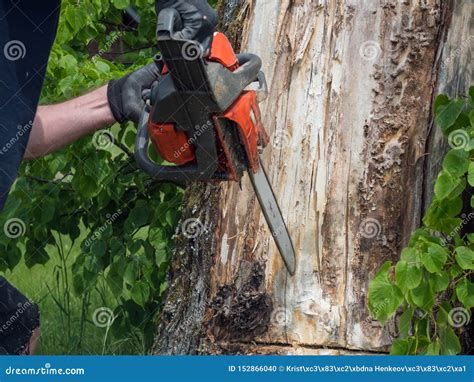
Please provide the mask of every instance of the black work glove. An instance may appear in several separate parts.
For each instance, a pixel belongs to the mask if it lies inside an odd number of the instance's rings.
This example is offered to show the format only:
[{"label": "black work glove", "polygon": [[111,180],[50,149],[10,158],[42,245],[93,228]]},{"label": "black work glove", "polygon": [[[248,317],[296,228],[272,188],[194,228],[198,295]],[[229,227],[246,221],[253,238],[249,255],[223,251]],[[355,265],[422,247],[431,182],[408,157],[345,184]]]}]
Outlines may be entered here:
[{"label": "black work glove", "polygon": [[204,41],[213,35],[215,27],[217,23],[217,15],[213,8],[208,4],[207,0],[155,0],[157,16],[161,10],[165,8],[175,8],[181,16],[183,27],[181,31],[175,33],[173,37],[175,38],[191,40],[196,40],[202,43]]},{"label": "black work glove", "polygon": [[151,88],[153,83],[159,78],[160,74],[158,67],[155,63],[151,63],[129,74],[118,80],[111,80],[108,85],[107,92],[108,102],[113,115],[117,122],[123,123],[129,120],[138,123],[142,111],[145,104],[142,95],[143,91]]}]

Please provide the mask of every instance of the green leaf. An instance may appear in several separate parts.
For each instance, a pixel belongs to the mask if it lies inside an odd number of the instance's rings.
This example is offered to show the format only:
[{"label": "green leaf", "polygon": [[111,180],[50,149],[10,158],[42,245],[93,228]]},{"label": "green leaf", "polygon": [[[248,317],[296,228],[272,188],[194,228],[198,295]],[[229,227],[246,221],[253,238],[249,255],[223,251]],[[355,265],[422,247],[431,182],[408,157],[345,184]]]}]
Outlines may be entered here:
[{"label": "green leaf", "polygon": [[46,224],[50,222],[53,218],[55,214],[55,206],[53,200],[49,200],[45,202],[47,203],[43,203],[41,209],[41,220],[40,220],[42,224]]},{"label": "green leaf", "polygon": [[465,270],[474,270],[474,251],[473,251],[467,247],[463,246],[455,248],[456,253],[455,255],[456,261],[461,268]]},{"label": "green leaf", "polygon": [[158,245],[157,245],[155,249],[155,262],[157,266],[161,266],[163,263],[167,261],[168,255],[166,248],[166,243],[162,243]]},{"label": "green leaf", "polygon": [[413,337],[407,337],[409,338],[395,340],[392,344],[390,352],[390,355],[408,355],[413,354],[414,349],[416,344],[416,339]]},{"label": "green leaf", "polygon": [[136,132],[133,130],[128,130],[125,135],[124,142],[128,147],[133,147],[135,143],[136,137]]},{"label": "green leaf", "polygon": [[471,234],[467,234],[466,236],[470,243],[474,243],[474,233],[469,233]]},{"label": "green leaf", "polygon": [[452,328],[448,326],[442,326],[439,330],[440,355],[455,355],[461,353],[461,347],[459,339]]},{"label": "green leaf", "polygon": [[428,319],[426,316],[423,318],[418,318],[415,322],[415,327],[414,332],[418,339],[420,339],[423,335],[424,337],[429,336],[429,324]]},{"label": "green leaf", "polygon": [[129,5],[129,0],[112,0],[112,2],[116,8],[121,9],[126,9]]},{"label": "green leaf", "polygon": [[435,273],[431,274],[429,278],[429,282],[433,291],[436,292],[440,292],[446,290],[449,284],[449,277],[448,273],[444,272],[440,272],[442,273]]},{"label": "green leaf", "polygon": [[439,343],[437,342],[439,341],[436,341],[429,344],[424,354],[427,355],[438,355],[440,354],[440,350],[441,348]]},{"label": "green leaf", "polygon": [[391,268],[391,262],[385,262],[377,273],[369,286],[369,299],[368,306],[372,316],[383,323],[390,317],[392,316],[403,301],[403,295],[397,286],[390,282],[389,277],[389,271]]},{"label": "green leaf", "polygon": [[474,162],[471,161],[469,164],[468,171],[468,182],[470,186],[474,186]]},{"label": "green leaf", "polygon": [[463,271],[457,264],[453,264],[449,270],[449,275],[450,273],[451,278],[457,278]]},{"label": "green leaf", "polygon": [[[410,247],[414,248],[418,247],[419,243],[423,244],[427,242],[432,242],[438,244],[442,244],[442,239],[433,235],[430,230],[425,227],[418,229],[414,231],[410,239],[409,244]],[[419,261],[419,259],[416,260]],[[403,256],[403,251],[402,254]],[[404,260],[406,259],[401,259]]]},{"label": "green leaf", "polygon": [[457,119],[461,113],[464,107],[465,103],[463,100],[452,100],[447,104],[437,107],[435,120],[437,124],[442,130],[445,134],[451,126],[453,126]]},{"label": "green leaf", "polygon": [[25,263],[28,268],[30,268],[38,264],[46,264],[49,260],[49,256],[48,252],[44,248],[44,244],[35,240],[29,239],[26,243],[26,251],[24,257]]},{"label": "green leaf", "polygon": [[116,298],[120,297],[122,293],[123,289],[123,283],[124,281],[123,274],[120,263],[113,263],[111,266],[106,278],[107,283],[110,289]]},{"label": "green leaf", "polygon": [[452,308],[448,301],[443,301],[440,305],[437,314],[436,320],[436,324],[439,326],[445,326],[449,324],[449,313]]},{"label": "green leaf", "polygon": [[399,330],[401,338],[407,337],[411,328],[411,322],[413,318],[414,313],[414,309],[411,307],[406,309],[403,313],[400,318],[399,326]]},{"label": "green leaf", "polygon": [[434,102],[433,109],[435,114],[439,112],[440,107],[446,105],[450,102],[449,97],[445,94],[441,94],[437,96]]},{"label": "green leaf", "polygon": [[460,179],[451,175],[451,174],[445,171],[441,171],[436,181],[435,186],[435,194],[438,199],[452,198],[453,197],[459,195],[460,192],[456,192],[461,184],[462,183]]},{"label": "green leaf", "polygon": [[127,284],[131,285],[135,284],[138,271],[138,265],[136,261],[132,260],[133,261],[129,262],[126,268],[124,275],[124,280]]},{"label": "green leaf", "polygon": [[464,306],[467,309],[474,307],[474,283],[470,282],[467,278],[463,278],[458,284],[456,288],[456,295],[459,300]]},{"label": "green leaf", "polygon": [[410,247],[407,247],[402,250],[400,258],[403,262],[404,261],[410,265],[419,265],[420,262],[419,257],[416,250],[415,249]]},{"label": "green leaf", "polygon": [[139,228],[148,224],[151,216],[151,212],[149,207],[144,203],[137,203],[137,204],[130,213],[127,219],[125,224],[126,230],[130,233]]},{"label": "green leaf", "polygon": [[422,282],[418,287],[414,289],[409,292],[412,300],[414,304],[425,311],[429,311],[433,307],[435,295],[434,294],[429,283],[430,282]]},{"label": "green leaf", "polygon": [[402,260],[397,263],[395,270],[396,279],[398,287],[403,291],[407,291],[416,287],[420,284],[422,277],[422,273],[418,266],[408,263]]},{"label": "green leaf", "polygon": [[99,257],[103,257],[105,255],[107,247],[106,243],[102,240],[97,240],[93,242],[91,246],[91,253],[95,256]]},{"label": "green leaf", "polygon": [[8,269],[12,270],[17,266],[20,261],[22,257],[22,253],[21,253],[20,249],[14,246],[9,246],[6,252],[2,253],[6,258],[6,262],[8,266]]},{"label": "green leaf", "polygon": [[422,354],[424,353],[431,342],[429,338],[427,336],[423,335],[419,335],[417,338],[417,343],[414,349],[414,354]]},{"label": "green leaf", "polygon": [[431,243],[428,246],[428,252],[421,255],[421,260],[426,269],[431,273],[439,273],[442,269],[446,262],[448,257],[448,253],[446,249],[437,244]]},{"label": "green leaf", "polygon": [[448,172],[454,177],[459,177],[465,174],[468,170],[470,163],[468,154],[465,150],[451,149],[446,155],[443,161],[443,169]]},{"label": "green leaf", "polygon": [[138,281],[132,288],[131,292],[131,296],[133,300],[134,301],[139,305],[143,307],[144,307],[149,298],[150,294],[150,288],[148,284],[146,282],[142,281]]},{"label": "green leaf", "polygon": [[447,233],[451,233],[462,221],[456,217],[461,213],[463,206],[463,202],[461,197],[455,197],[452,199],[443,199],[441,200],[434,198],[422,222],[430,229]]}]

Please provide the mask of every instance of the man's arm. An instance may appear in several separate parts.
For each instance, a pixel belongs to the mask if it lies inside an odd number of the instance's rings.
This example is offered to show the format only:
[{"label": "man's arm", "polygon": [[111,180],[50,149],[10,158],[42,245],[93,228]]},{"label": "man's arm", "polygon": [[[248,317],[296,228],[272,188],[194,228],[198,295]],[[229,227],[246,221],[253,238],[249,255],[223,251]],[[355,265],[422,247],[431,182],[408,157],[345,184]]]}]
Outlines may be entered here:
[{"label": "man's arm", "polygon": [[39,107],[35,118],[25,154],[24,159],[31,159],[46,155],[63,147],[98,129],[108,126],[114,123],[115,119],[111,111],[107,98],[107,85],[82,96],[59,104]]},{"label": "man's arm", "polygon": [[128,121],[138,122],[144,103],[142,96],[143,90],[150,89],[153,83],[159,76],[157,64],[153,63],[143,67],[128,75],[118,80],[111,80],[109,84],[80,97],[59,104],[39,107],[34,120],[27,147],[25,152],[24,159],[33,159],[53,152],[99,129],[109,126],[117,121],[121,123]]}]

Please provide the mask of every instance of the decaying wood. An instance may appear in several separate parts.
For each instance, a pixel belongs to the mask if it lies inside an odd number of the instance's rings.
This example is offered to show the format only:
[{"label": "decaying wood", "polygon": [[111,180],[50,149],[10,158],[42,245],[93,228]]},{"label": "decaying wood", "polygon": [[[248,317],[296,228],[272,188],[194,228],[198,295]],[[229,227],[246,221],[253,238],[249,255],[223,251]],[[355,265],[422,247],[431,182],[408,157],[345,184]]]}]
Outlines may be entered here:
[{"label": "decaying wood", "polygon": [[[199,232],[191,237],[179,234],[170,274],[170,287],[158,328],[154,352],[164,354],[225,353],[306,353],[384,352],[398,331],[393,321],[384,329],[369,316],[366,308],[368,283],[380,265],[387,260],[396,260],[411,231],[420,224],[423,196],[428,199],[423,180],[424,171],[433,176],[431,161],[426,164],[425,157],[437,138],[430,126],[431,102],[435,93],[451,79],[466,85],[472,65],[465,50],[440,71],[440,58],[450,54],[456,42],[470,31],[465,14],[473,11],[471,2],[461,2],[462,15],[452,1],[430,0],[417,1],[369,0],[365,1],[263,0],[228,0],[221,3],[220,11],[233,39],[243,50],[257,53],[262,57],[270,88],[270,95],[261,108],[272,143],[266,150],[264,160],[293,238],[297,254],[297,272],[293,278],[287,275],[247,179],[241,184],[197,185],[188,189],[184,204],[183,223],[192,218]],[[464,79],[453,79],[460,67],[466,68]],[[447,77],[438,79],[438,71]]]}]

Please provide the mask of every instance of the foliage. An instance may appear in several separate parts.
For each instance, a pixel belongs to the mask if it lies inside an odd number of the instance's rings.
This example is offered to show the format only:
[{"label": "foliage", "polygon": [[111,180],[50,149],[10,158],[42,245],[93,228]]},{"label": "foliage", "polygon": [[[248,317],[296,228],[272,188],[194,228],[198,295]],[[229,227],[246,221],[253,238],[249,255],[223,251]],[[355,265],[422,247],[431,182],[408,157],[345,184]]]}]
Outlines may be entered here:
[{"label": "foliage", "polygon": [[[165,275],[172,245],[172,235],[178,220],[181,191],[171,184],[154,184],[135,166],[133,155],[135,127],[131,125],[120,126],[116,125],[92,137],[88,137],[57,153],[24,164],[0,221],[2,228],[12,219],[19,221],[22,235],[14,238],[4,235],[0,236],[0,271],[4,272],[15,268],[22,258],[28,267],[46,264],[52,256],[59,256],[61,260],[54,274],[44,280],[44,287],[55,281],[63,285],[66,295],[72,288],[78,296],[84,296],[84,311],[87,322],[93,323],[92,311],[99,307],[87,304],[89,294],[103,281],[115,299],[113,306],[107,306],[115,311],[111,331],[120,335],[137,331],[145,340],[147,348],[153,339],[153,319],[158,311],[166,284]],[[111,78],[118,78],[151,60],[154,54],[156,17],[153,0],[63,0],[59,30],[50,58],[42,98],[42,104],[62,101],[104,84]],[[130,5],[139,12],[141,21],[136,29],[122,26],[123,9]],[[76,258],[68,257],[68,250],[80,242],[80,253]],[[68,268],[72,266],[72,280],[68,279]]]},{"label": "foliage", "polygon": [[434,106],[435,119],[437,124],[448,138],[451,148],[444,158],[441,171],[434,186],[435,196],[423,220],[423,226],[412,234],[408,247],[403,250],[399,261],[393,267],[390,261],[385,263],[372,281],[369,288],[369,309],[373,317],[379,320],[383,323],[398,311],[402,311],[399,324],[399,338],[392,343],[391,354],[410,354],[449,355],[461,353],[461,347],[457,331],[469,322],[471,309],[474,305],[474,285],[472,278],[474,267],[474,233],[466,232],[468,224],[474,217],[474,213],[461,213],[474,207],[474,197],[465,202],[467,191],[474,185],[474,87],[470,87],[469,97],[450,100],[446,95],[437,96]]}]

